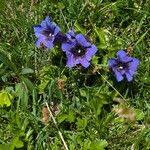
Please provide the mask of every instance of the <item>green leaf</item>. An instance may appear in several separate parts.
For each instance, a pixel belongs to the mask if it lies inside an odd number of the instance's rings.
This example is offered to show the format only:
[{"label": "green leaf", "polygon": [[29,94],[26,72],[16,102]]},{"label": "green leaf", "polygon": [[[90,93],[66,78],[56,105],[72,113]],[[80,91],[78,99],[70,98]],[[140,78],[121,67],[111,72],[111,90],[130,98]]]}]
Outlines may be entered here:
[{"label": "green leaf", "polygon": [[90,149],[91,141],[89,139],[85,139],[83,143],[82,141],[82,149],[85,150],[89,150]]},{"label": "green leaf", "polygon": [[106,148],[108,144],[106,140],[96,140],[98,141],[93,141],[90,145],[90,150],[104,150],[105,146]]},{"label": "green leaf", "polygon": [[31,91],[35,89],[35,87],[31,81],[29,79],[25,77],[21,77],[21,78],[27,86],[27,88]]},{"label": "green leaf", "polygon": [[81,96],[86,97],[87,95],[85,90],[83,89],[79,89],[80,93]]},{"label": "green leaf", "polygon": [[74,26],[75,26],[75,31],[77,32],[81,32],[82,34],[86,34],[86,30],[76,22]]},{"label": "green leaf", "polygon": [[136,116],[136,120],[143,120],[145,116],[144,112],[143,111],[139,109],[135,109]]},{"label": "green leaf", "polygon": [[76,125],[77,125],[78,130],[84,130],[86,128],[87,124],[87,118],[81,118],[83,119],[78,118],[77,121]]},{"label": "green leaf", "polygon": [[30,68],[23,68],[21,72],[21,74],[30,74],[34,73],[34,70]]},{"label": "green leaf", "polygon": [[57,117],[58,122],[60,123],[64,121],[67,117],[67,115],[65,114],[61,114],[61,115]]},{"label": "green leaf", "polygon": [[12,95],[5,91],[1,91],[0,94],[0,106],[4,107],[2,106],[6,105],[8,108],[11,104],[11,102],[13,98]]},{"label": "green leaf", "polygon": [[0,146],[0,150],[12,150],[10,148],[10,144],[1,144]]},{"label": "green leaf", "polygon": [[92,64],[93,64],[97,65],[98,63],[98,57],[97,56],[93,56],[92,59]]},{"label": "green leaf", "polygon": [[12,71],[17,72],[17,69],[14,63],[9,59],[7,55],[9,54],[6,55],[3,51],[0,51],[0,61],[12,70]]},{"label": "green leaf", "polygon": [[17,85],[16,83],[15,89],[15,93],[18,98],[19,96],[20,102],[21,100],[21,105],[23,108],[27,108],[28,104],[28,90],[26,86],[26,84],[22,83],[18,83]]},{"label": "green leaf", "polygon": [[94,95],[92,100],[91,103],[94,110],[94,112],[96,116],[100,115],[102,108],[104,104],[107,104],[110,99],[109,95],[108,95],[104,93],[96,93],[98,94]]},{"label": "green leaf", "polygon": [[15,136],[12,140],[10,144],[1,144],[0,146],[0,150],[14,150],[16,148],[22,148],[24,145],[24,143],[20,140],[18,136],[16,138]]},{"label": "green leaf", "polygon": [[67,121],[71,123],[72,121],[73,123],[75,119],[74,114],[74,112],[73,111],[69,111],[69,113],[67,114],[62,114],[57,118],[59,123],[60,123],[66,120]]},{"label": "green leaf", "polygon": [[20,137],[16,137],[12,140],[11,145],[11,150],[15,149],[16,148],[22,148],[24,146],[23,142],[18,138]]},{"label": "green leaf", "polygon": [[34,91],[34,96],[36,100],[37,98],[37,92],[35,87],[37,87],[27,78],[22,76],[21,79],[23,80],[27,87],[29,91],[33,94]]},{"label": "green leaf", "polygon": [[95,31],[99,39],[99,46],[98,47],[102,49],[105,49],[107,47],[106,40],[105,33],[104,29],[100,28],[95,28]]},{"label": "green leaf", "polygon": [[65,6],[62,2],[58,2],[57,5],[60,10],[62,10],[66,7]]},{"label": "green leaf", "polygon": [[73,123],[75,119],[74,115],[74,112],[73,111],[69,111],[69,115],[68,113],[66,120],[70,122],[71,123],[72,121]]},{"label": "green leaf", "polygon": [[50,80],[51,79],[46,80],[48,79],[44,79],[40,81],[42,82],[38,85],[37,89],[38,87],[38,92],[39,94],[43,94],[44,92],[44,90],[48,84]]},{"label": "green leaf", "polygon": [[36,86],[30,81],[31,80],[27,78],[22,76],[21,78],[25,84],[30,94],[32,94],[32,101],[33,105],[32,106],[34,116],[36,113],[36,105],[37,97],[37,93]]}]

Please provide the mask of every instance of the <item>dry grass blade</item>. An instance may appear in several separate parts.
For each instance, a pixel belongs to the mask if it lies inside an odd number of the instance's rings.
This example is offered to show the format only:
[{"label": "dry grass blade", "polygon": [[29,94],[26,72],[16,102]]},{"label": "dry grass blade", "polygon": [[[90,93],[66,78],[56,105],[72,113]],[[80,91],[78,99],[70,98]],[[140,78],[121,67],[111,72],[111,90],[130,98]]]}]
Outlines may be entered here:
[{"label": "dry grass blade", "polygon": [[[46,105],[52,119],[52,120],[54,123],[57,129],[57,123],[53,115],[50,107],[49,107],[47,102],[46,101]],[[67,145],[63,137],[62,133],[58,130],[58,133],[61,139],[64,146],[65,150],[69,150]]]}]

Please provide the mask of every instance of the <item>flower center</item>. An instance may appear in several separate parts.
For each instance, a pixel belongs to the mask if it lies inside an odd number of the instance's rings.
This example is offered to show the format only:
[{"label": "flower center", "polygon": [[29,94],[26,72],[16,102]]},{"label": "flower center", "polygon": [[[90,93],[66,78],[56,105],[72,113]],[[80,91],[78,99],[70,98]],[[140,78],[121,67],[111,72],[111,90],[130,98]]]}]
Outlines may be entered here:
[{"label": "flower center", "polygon": [[49,33],[50,38],[52,35],[52,33]]},{"label": "flower center", "polygon": [[46,37],[50,37],[54,36],[51,30],[44,30],[43,33]]},{"label": "flower center", "polygon": [[130,64],[128,63],[124,63],[120,62],[117,64],[117,68],[119,72],[120,71],[128,69],[128,68]]},{"label": "flower center", "polygon": [[80,57],[84,55],[86,51],[86,48],[85,48],[80,45],[76,45],[72,50],[72,54],[73,53],[75,57]]},{"label": "flower center", "polygon": [[125,68],[123,66],[119,66],[120,71],[121,70]]}]

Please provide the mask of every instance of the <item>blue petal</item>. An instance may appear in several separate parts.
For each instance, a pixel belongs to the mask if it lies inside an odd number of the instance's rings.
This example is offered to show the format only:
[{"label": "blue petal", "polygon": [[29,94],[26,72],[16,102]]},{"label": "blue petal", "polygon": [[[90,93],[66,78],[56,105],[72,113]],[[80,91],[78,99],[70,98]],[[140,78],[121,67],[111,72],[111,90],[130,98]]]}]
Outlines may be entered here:
[{"label": "blue petal", "polygon": [[115,59],[111,59],[108,61],[108,65],[109,67],[113,67],[117,65],[118,63],[119,62]]},{"label": "blue petal", "polygon": [[63,51],[66,52],[68,51],[69,53],[72,49],[73,48],[74,48],[76,44],[75,40],[73,43],[73,41],[69,41],[71,42],[62,43],[62,47],[61,45]]},{"label": "blue petal", "polygon": [[77,36],[76,34],[76,39],[78,43],[84,47],[88,47],[91,46],[91,43],[88,42],[82,34],[78,34]]},{"label": "blue petal", "polygon": [[46,16],[45,21],[48,22],[52,22],[51,18],[48,16]]},{"label": "blue petal", "polygon": [[86,68],[89,67],[90,64],[86,58],[82,58],[80,61],[80,64],[84,67]]},{"label": "blue petal", "polygon": [[97,53],[97,47],[95,45],[91,45],[91,47],[89,48],[87,48],[87,52],[85,54],[87,60],[91,60],[92,56],[95,55],[96,51]]},{"label": "blue petal", "polygon": [[47,28],[51,27],[52,22],[51,21],[49,16],[48,16],[45,18],[46,19],[41,22],[41,26],[45,29],[49,29]]},{"label": "blue petal", "polygon": [[75,33],[73,27],[72,30],[71,28],[67,34],[71,35],[70,36],[75,38]]},{"label": "blue petal", "polygon": [[120,70],[118,71],[122,74],[120,75],[123,75],[125,74],[125,70]]},{"label": "blue petal", "polygon": [[41,27],[45,29],[46,31],[48,28],[48,27],[46,19],[41,22]]},{"label": "blue petal", "polygon": [[130,62],[129,67],[129,73],[132,75],[134,75],[135,71],[136,71],[139,64],[139,60],[135,58],[134,57],[132,62]]},{"label": "blue petal", "polygon": [[[53,23],[48,15],[45,19],[45,20],[42,21],[41,26],[43,28],[45,29],[43,30],[51,30],[53,33],[54,31],[57,26],[54,22]],[[58,26],[58,28],[59,28],[59,27]]]},{"label": "blue petal", "polygon": [[54,38],[50,40],[46,38],[43,36],[42,36],[37,39],[36,44],[37,48],[39,48],[42,43],[46,48],[52,48],[53,46],[53,44]]},{"label": "blue petal", "polygon": [[40,48],[41,44],[43,43],[44,45],[43,41],[45,41],[45,37],[44,36],[40,36],[42,37],[37,38],[36,43],[36,47],[39,48]]},{"label": "blue petal", "polygon": [[127,55],[127,53],[125,51],[121,50],[119,51],[118,51],[116,55],[119,57],[126,57]]},{"label": "blue petal", "polygon": [[68,53],[66,53],[67,57],[67,64],[66,65],[70,68],[74,67],[76,65],[75,62],[73,55],[74,54]]},{"label": "blue petal", "polygon": [[46,25],[51,26],[53,22],[52,21],[50,17],[48,15],[45,19]]},{"label": "blue petal", "polygon": [[39,25],[33,27],[34,31],[35,32],[42,33],[43,30],[41,26]]},{"label": "blue petal", "polygon": [[57,35],[60,30],[60,29],[57,25],[54,32],[54,35]]},{"label": "blue petal", "polygon": [[73,38],[69,35],[71,34],[66,33],[67,38],[69,39]]},{"label": "blue petal", "polygon": [[129,82],[133,80],[133,77],[131,75],[131,73],[130,75],[127,71],[125,74],[127,79]]},{"label": "blue petal", "polygon": [[34,27],[33,27],[35,34],[35,35],[37,38],[44,35],[42,34],[43,32],[43,28],[40,26],[36,26]]},{"label": "blue petal", "polygon": [[40,48],[41,44],[40,40],[38,38],[36,41],[36,47],[39,48]]},{"label": "blue petal", "polygon": [[46,47],[51,49],[53,46],[53,41],[48,40],[44,40],[46,41],[43,41],[43,43]]},{"label": "blue petal", "polygon": [[117,81],[119,82],[123,80],[123,78],[122,74],[118,71],[116,71],[118,70],[113,68],[113,70],[115,74]]},{"label": "blue petal", "polygon": [[119,51],[118,51],[116,55],[117,55],[118,59],[122,62],[126,63],[132,61],[132,57],[129,57],[128,55],[125,51],[121,50]]}]

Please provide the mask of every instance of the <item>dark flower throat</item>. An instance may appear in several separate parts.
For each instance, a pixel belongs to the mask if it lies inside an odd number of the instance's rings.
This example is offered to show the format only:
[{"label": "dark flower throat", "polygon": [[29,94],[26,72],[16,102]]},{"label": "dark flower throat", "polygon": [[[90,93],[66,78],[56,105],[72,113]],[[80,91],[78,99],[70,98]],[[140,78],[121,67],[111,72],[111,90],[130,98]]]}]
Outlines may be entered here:
[{"label": "dark flower throat", "polygon": [[130,64],[130,62],[126,63],[118,62],[117,66],[118,70],[121,70],[128,69],[128,68]]},{"label": "dark flower throat", "polygon": [[81,46],[82,45],[76,45],[72,50],[73,55],[76,57],[80,57],[84,55],[85,55],[86,51],[86,48]]},{"label": "dark flower throat", "polygon": [[44,30],[43,33],[46,37],[50,37],[54,34],[49,30]]},{"label": "dark flower throat", "polygon": [[47,37],[51,37],[54,33],[56,27],[53,28],[55,29],[48,28],[48,29],[43,31],[43,34]]}]

